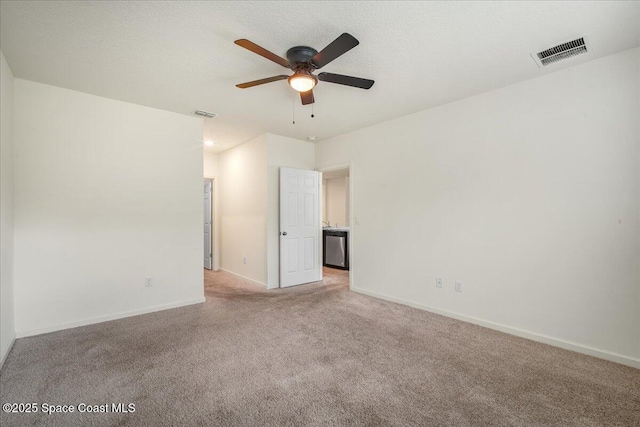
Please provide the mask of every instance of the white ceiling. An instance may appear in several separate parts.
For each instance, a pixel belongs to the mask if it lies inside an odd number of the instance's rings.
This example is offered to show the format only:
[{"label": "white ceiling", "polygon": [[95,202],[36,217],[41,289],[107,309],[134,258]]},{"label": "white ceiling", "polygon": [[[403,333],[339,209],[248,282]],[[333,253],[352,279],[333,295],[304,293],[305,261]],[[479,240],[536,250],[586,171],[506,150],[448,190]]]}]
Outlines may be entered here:
[{"label": "white ceiling", "polygon": [[[0,46],[16,77],[27,79],[148,106],[188,114],[197,108],[218,113],[218,118],[206,120],[204,139],[213,139],[217,145],[212,151],[221,151],[267,131],[303,140],[311,134],[319,140],[358,128],[436,106],[637,46],[640,40],[640,2],[255,2],[0,2]],[[375,79],[376,83],[370,91],[320,82],[315,91],[314,119],[310,118],[311,106],[301,106],[299,96],[283,81],[243,90],[235,88],[234,84],[285,73],[289,71],[232,43],[236,38],[248,39],[282,56],[290,46],[306,45],[320,50],[343,32],[350,32],[361,44],[321,70]],[[582,35],[588,35],[592,52],[539,70],[529,54]],[[296,124],[292,125],[292,111],[295,104]]]}]

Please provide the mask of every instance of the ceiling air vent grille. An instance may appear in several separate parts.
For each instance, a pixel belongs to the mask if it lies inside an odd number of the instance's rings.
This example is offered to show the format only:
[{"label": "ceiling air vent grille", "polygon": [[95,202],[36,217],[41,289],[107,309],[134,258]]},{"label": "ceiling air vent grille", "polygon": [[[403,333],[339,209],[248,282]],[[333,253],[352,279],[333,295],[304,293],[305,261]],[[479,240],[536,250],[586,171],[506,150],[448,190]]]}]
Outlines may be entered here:
[{"label": "ceiling air vent grille", "polygon": [[201,110],[195,110],[194,113],[196,115],[204,117],[211,118],[216,117],[216,114],[214,113],[209,112]]},{"label": "ceiling air vent grille", "polygon": [[580,37],[580,38],[564,43],[558,45],[534,54],[532,52],[532,57],[540,67],[541,67],[588,52],[586,42],[584,37]]}]

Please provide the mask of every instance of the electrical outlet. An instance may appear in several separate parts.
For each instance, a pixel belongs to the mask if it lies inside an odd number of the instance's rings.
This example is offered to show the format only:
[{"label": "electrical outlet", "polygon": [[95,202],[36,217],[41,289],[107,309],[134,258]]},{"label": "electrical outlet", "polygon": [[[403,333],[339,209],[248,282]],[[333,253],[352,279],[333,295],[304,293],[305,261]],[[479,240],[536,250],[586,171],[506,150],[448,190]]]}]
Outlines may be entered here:
[{"label": "electrical outlet", "polygon": [[243,257],[243,264],[247,264],[247,257],[245,257],[247,256]]},{"label": "electrical outlet", "polygon": [[462,282],[459,281],[455,281],[455,291],[460,292],[462,292]]},{"label": "electrical outlet", "polygon": [[438,277],[436,279],[436,287],[441,288],[442,288],[442,278]]},{"label": "electrical outlet", "polygon": [[152,277],[145,277],[144,284],[145,282],[145,287],[152,287],[153,285],[153,281]]}]

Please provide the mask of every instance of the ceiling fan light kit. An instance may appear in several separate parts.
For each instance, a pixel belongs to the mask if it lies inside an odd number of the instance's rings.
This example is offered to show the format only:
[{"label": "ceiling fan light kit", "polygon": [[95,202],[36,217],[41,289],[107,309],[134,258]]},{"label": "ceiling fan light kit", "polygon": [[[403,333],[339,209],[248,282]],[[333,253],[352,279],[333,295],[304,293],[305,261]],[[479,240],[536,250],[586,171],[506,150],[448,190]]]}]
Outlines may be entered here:
[{"label": "ceiling fan light kit", "polygon": [[293,75],[288,78],[288,82],[291,87],[295,90],[299,92],[305,92],[309,91],[313,89],[317,83],[318,79],[309,72],[303,71],[299,71]]},{"label": "ceiling fan light kit", "polygon": [[234,43],[282,66],[290,69],[295,73],[291,76],[281,75],[235,85],[239,88],[243,89],[259,85],[286,79],[291,87],[300,93],[302,104],[307,105],[315,102],[313,89],[319,81],[344,85],[364,89],[369,89],[375,84],[373,80],[324,72],[314,75],[314,71],[323,67],[359,44],[358,40],[348,33],[344,33],[319,52],[309,46],[297,46],[288,50],[285,59],[265,49],[246,39],[237,39]]}]

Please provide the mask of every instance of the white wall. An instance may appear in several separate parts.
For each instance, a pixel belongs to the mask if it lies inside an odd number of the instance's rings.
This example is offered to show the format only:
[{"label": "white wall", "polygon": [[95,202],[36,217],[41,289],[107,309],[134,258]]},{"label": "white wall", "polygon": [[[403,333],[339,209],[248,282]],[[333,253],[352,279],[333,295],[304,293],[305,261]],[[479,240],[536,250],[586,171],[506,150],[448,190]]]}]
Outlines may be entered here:
[{"label": "white wall", "polygon": [[[219,189],[220,237],[221,268],[230,272],[250,279],[269,288],[279,288],[279,168],[283,166],[304,169],[313,169],[315,152],[315,147],[313,143],[270,134],[265,134],[219,154]],[[243,264],[243,257],[247,258],[247,263]]]},{"label": "white wall", "polygon": [[0,308],[0,368],[3,363],[15,338],[14,317],[14,293],[13,270],[14,243],[13,186],[13,113],[14,91],[14,77],[4,56],[0,51],[0,174]]},{"label": "white wall", "polygon": [[[202,138],[202,119],[126,103],[23,80],[15,79],[15,291],[16,331],[20,336],[149,311],[203,301],[202,238],[202,148],[192,143]],[[153,287],[144,287],[144,277],[153,277]]]},{"label": "white wall", "polygon": [[[220,264],[223,269],[250,279],[266,286],[267,278],[267,238],[266,234],[267,222],[267,136],[263,135],[219,154],[219,174],[218,195],[220,226]],[[243,257],[247,258],[247,263],[243,264]]]},{"label": "white wall", "polygon": [[[640,50],[634,49],[467,99],[338,136],[317,144],[315,165],[320,168],[352,160],[351,184],[355,222],[352,234],[353,281],[355,289],[578,350],[640,367],[640,296],[639,103]],[[463,281],[463,293],[453,291],[454,279]],[[435,288],[436,275],[445,278],[443,289]]]},{"label": "white wall", "polygon": [[209,152],[203,152],[203,169],[204,177],[209,178],[216,178],[219,174],[219,155],[215,153]]},{"label": "white wall", "polygon": [[278,288],[280,281],[279,269],[280,264],[279,239],[279,168],[283,167],[313,170],[315,161],[315,144],[307,141],[303,141],[277,135],[267,134],[268,175],[267,179],[268,183],[267,199],[268,203],[267,214],[268,221],[267,230],[268,278],[267,283],[269,288]]},{"label": "white wall", "polygon": [[325,213],[324,221],[330,222],[332,226],[336,225],[343,226],[349,226],[348,203],[349,194],[348,189],[349,177],[338,177],[340,178],[335,178],[323,180],[324,189]]}]

